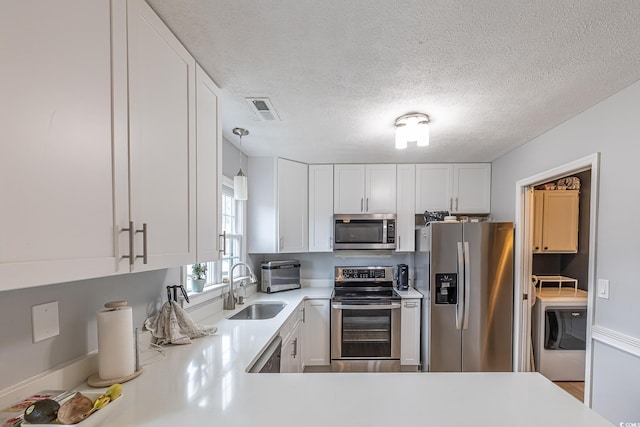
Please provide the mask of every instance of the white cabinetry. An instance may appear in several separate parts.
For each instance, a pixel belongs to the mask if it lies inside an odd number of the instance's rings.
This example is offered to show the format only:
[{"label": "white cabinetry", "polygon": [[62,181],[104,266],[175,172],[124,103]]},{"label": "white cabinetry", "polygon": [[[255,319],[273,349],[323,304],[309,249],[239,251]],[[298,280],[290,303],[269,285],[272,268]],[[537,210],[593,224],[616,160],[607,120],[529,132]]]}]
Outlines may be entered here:
[{"label": "white cabinetry", "polygon": [[265,158],[249,158],[249,169],[253,178],[249,178],[248,223],[249,253],[299,253],[308,251],[308,173],[306,164],[283,159]]},{"label": "white cabinetry", "polygon": [[403,299],[401,311],[401,356],[400,361],[401,365],[405,365],[416,366],[420,365],[420,327],[421,299]]},{"label": "white cabinetry", "polygon": [[422,164],[416,165],[416,200],[415,213],[422,213],[426,211],[448,211],[452,213],[467,214],[488,214],[490,210],[491,165],[486,163],[470,164]]},{"label": "white cabinetry", "polygon": [[334,212],[343,214],[364,213],[396,213],[396,164],[357,164],[355,165],[334,165]]},{"label": "white cabinetry", "polygon": [[304,368],[303,357],[303,327],[304,303],[300,303],[279,331],[282,338],[281,359],[281,363],[280,372],[285,373],[298,373],[303,372]]},{"label": "white cabinetry", "polygon": [[334,178],[333,165],[309,165],[308,176],[309,174],[309,252],[332,252],[333,225],[333,180]]},{"label": "white cabinetry", "polygon": [[[147,224],[147,233],[135,233],[134,254],[129,254],[127,249],[121,252],[132,256],[145,255],[143,259],[134,259],[133,270],[147,270],[195,262],[196,247],[195,158],[195,61],[144,0],[129,0],[127,17],[128,39],[128,67],[129,119],[130,219],[137,230]],[[118,224],[122,228],[127,228],[128,224]]]},{"label": "white cabinetry", "polygon": [[330,365],[330,300],[326,299],[312,299],[304,301],[304,366],[325,366]]},{"label": "white cabinetry", "polygon": [[217,141],[222,141],[219,111],[219,89],[200,66],[196,66],[196,149],[197,175],[196,188],[197,196],[196,200],[197,220],[197,262],[205,262],[218,259],[221,242],[219,238],[220,220],[220,212],[219,205],[221,197],[221,145]]},{"label": "white cabinetry", "polygon": [[114,214],[116,210],[128,211],[126,193],[117,192],[114,178],[121,165],[126,175],[126,164],[116,164],[116,157],[127,152],[126,134],[112,119],[124,111],[113,111],[111,84],[112,79],[111,60],[112,38],[116,24],[112,22],[112,2],[105,0],[89,1],[71,0],[66,2],[11,1],[0,3],[0,38],[2,42],[2,65],[0,69],[0,136],[0,201],[0,291],[130,271],[127,262],[120,263],[116,239]]},{"label": "white cabinetry", "polygon": [[415,202],[415,187],[416,183],[415,174],[415,165],[411,164],[399,164],[397,167],[397,208],[396,233],[397,251],[402,252],[413,252],[415,248],[415,216],[414,212]]}]

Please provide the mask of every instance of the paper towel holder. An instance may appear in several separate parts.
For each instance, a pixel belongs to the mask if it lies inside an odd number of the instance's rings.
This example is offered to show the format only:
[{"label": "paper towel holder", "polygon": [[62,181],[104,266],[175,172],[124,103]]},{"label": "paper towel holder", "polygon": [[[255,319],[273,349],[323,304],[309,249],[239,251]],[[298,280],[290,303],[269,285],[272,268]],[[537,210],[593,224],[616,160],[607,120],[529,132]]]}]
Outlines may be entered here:
[{"label": "paper towel holder", "polygon": [[[142,372],[142,367],[139,366],[138,329],[137,327],[134,332],[135,338],[135,370],[133,374],[122,377],[110,379],[104,379],[100,378],[98,373],[93,374],[87,378],[87,384],[92,387],[99,387],[97,388],[107,387],[117,383],[123,383],[131,380],[139,376]],[[120,309],[127,306],[127,301],[111,301],[104,304],[105,308],[112,311]]]}]

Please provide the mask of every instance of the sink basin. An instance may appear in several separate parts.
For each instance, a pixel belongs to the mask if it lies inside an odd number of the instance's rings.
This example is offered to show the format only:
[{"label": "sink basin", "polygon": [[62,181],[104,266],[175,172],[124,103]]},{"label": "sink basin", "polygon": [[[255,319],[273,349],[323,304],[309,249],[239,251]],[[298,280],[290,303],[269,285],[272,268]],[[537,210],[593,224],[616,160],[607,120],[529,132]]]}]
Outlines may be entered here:
[{"label": "sink basin", "polygon": [[274,318],[286,305],[286,303],[280,302],[266,302],[262,303],[255,303],[246,307],[242,310],[230,317],[228,319],[237,320],[260,320]]}]

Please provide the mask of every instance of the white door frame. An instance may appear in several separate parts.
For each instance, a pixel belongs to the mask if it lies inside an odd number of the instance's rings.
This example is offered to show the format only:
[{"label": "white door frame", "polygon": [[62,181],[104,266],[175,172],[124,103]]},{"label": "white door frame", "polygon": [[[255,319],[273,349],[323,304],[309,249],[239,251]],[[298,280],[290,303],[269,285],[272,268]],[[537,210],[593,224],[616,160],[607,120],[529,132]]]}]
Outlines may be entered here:
[{"label": "white door frame", "polygon": [[531,245],[533,230],[533,224],[531,220],[527,221],[532,215],[532,207],[527,194],[529,188],[556,179],[587,170],[591,170],[590,225],[588,288],[587,323],[585,375],[585,391],[584,404],[591,407],[592,351],[592,329],[595,305],[596,249],[600,153],[595,153],[516,182],[515,233],[515,256],[514,329],[514,372],[526,372],[530,370],[531,334],[531,302],[523,298],[536,298],[529,294],[532,270],[531,262],[532,256]]}]

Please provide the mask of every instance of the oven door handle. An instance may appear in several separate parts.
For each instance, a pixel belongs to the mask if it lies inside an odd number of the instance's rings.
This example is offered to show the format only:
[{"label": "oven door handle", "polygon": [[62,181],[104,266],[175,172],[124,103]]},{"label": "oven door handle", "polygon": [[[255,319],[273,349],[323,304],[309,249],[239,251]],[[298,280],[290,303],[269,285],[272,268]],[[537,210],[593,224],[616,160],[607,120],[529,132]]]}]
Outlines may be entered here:
[{"label": "oven door handle", "polygon": [[401,304],[392,303],[387,305],[376,304],[366,305],[348,305],[332,304],[332,308],[337,309],[361,310],[380,310],[397,309],[401,308]]}]

